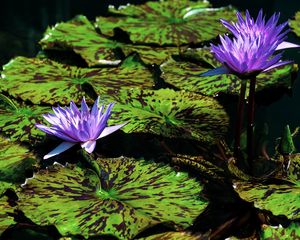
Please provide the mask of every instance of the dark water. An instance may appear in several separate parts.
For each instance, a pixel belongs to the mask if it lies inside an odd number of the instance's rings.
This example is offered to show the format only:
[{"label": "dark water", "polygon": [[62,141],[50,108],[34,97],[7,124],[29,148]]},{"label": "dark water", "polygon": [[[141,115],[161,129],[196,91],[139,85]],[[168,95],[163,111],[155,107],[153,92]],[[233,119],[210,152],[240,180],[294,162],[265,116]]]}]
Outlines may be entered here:
[{"label": "dark water", "polygon": [[[17,0],[5,1],[1,1],[0,28],[0,66],[9,61],[13,57],[18,55],[29,56],[34,56],[39,50],[38,42],[41,38],[43,33],[49,25],[53,25],[57,22],[69,20],[78,14],[86,15],[89,19],[93,19],[98,15],[105,14],[109,4],[119,5],[128,3],[142,3],[146,0],[121,0],[91,0],[87,1],[79,0],[31,0],[25,1]],[[268,106],[257,106],[256,119],[257,123],[261,124],[265,122],[269,125],[269,130],[270,134],[269,139],[271,150],[274,141],[281,133],[285,125],[289,124],[292,129],[300,125],[300,111],[299,107],[300,101],[300,78],[298,77],[290,94],[285,94],[279,99]],[[249,1],[231,0],[224,1],[216,0],[211,0],[215,7],[225,6],[230,4],[241,10],[249,9],[252,15],[256,15],[260,8],[263,8],[268,17],[274,12],[281,12],[281,21],[286,21],[294,16],[295,12],[300,10],[300,0],[253,0]],[[300,49],[285,50],[285,59],[291,59],[300,65]],[[300,44],[300,39],[296,37],[293,33],[289,33],[289,41]],[[300,152],[300,135],[296,140],[296,144]]]}]

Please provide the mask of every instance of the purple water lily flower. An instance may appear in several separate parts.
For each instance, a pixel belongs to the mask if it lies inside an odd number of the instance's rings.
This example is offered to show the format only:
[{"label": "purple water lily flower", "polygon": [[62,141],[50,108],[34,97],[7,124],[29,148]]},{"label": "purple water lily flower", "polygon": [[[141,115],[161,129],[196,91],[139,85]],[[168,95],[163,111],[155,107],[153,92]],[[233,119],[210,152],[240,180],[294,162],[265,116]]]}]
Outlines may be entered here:
[{"label": "purple water lily flower", "polygon": [[287,24],[286,23],[276,26],[279,18],[279,14],[274,14],[266,24],[261,10],[255,22],[247,10],[245,21],[242,17],[240,13],[237,13],[238,18],[238,22],[230,24],[223,19],[222,22],[233,34],[235,38],[231,39],[227,36],[220,36],[221,44],[217,45],[211,44],[211,51],[219,62],[220,62],[224,65],[220,67],[201,74],[201,76],[211,76],[221,74],[236,74],[242,78],[246,78],[250,76],[254,76],[258,74],[279,66],[291,63],[293,61],[280,61],[282,53],[274,54],[277,50],[289,47],[295,47],[299,45],[286,42],[284,40],[288,31],[281,32]]},{"label": "purple water lily flower", "polygon": [[70,103],[70,107],[63,108],[59,106],[55,108],[53,107],[54,114],[44,114],[43,117],[53,126],[49,127],[39,124],[34,125],[41,130],[64,140],[64,142],[62,143],[53,150],[43,157],[47,159],[63,152],[75,145],[75,144],[80,143],[82,148],[84,148],[90,154],[95,148],[97,139],[104,137],[116,131],[125,125],[126,123],[114,126],[107,126],[107,122],[111,114],[111,110],[114,105],[114,103],[109,104],[105,112],[103,113],[105,106],[98,107],[99,97],[98,97],[90,112],[84,97],[81,104],[81,109],[80,111],[72,100]]},{"label": "purple water lily flower", "polygon": [[232,22],[230,23],[223,19],[220,20],[225,27],[236,37],[240,35],[251,36],[253,39],[257,37],[261,37],[265,39],[265,41],[271,44],[276,43],[277,45],[276,50],[280,50],[282,49],[289,48],[300,47],[299,45],[292,43],[284,41],[286,39],[286,35],[289,31],[289,29],[283,30],[288,25],[288,21],[281,24],[277,25],[280,17],[280,13],[274,13],[271,17],[266,23],[264,15],[263,17],[263,11],[261,8],[255,21],[250,15],[248,10],[246,10],[246,15],[245,20],[242,16],[240,12],[237,12],[237,16],[238,22]]}]

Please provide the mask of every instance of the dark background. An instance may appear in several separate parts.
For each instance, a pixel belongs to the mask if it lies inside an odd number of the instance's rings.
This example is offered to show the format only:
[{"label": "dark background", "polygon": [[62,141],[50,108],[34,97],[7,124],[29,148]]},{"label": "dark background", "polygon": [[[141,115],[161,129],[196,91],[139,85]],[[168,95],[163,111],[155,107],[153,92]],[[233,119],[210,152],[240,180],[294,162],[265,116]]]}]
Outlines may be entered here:
[{"label": "dark background", "polygon": [[[39,50],[38,42],[42,37],[43,33],[49,25],[53,25],[57,22],[69,20],[78,14],[86,15],[89,19],[93,20],[97,16],[106,13],[108,5],[120,5],[128,3],[142,3],[146,0],[29,0],[25,1],[19,0],[1,0],[0,28],[0,66],[6,63],[13,57],[18,55],[29,56],[34,56]],[[268,122],[270,133],[270,141],[271,145],[277,137],[279,137],[284,126],[288,123],[293,130],[296,126],[300,126],[300,78],[298,77],[294,85],[293,92],[285,95],[275,102],[268,106],[257,106],[256,119],[258,123]],[[300,0],[294,0],[228,0],[224,1],[216,0],[210,0],[214,7],[226,6],[230,4],[240,10],[244,10],[248,9],[255,17],[261,7],[269,18],[274,12],[281,12],[281,22],[293,18],[295,12],[300,10]],[[300,65],[300,49],[285,50],[285,59],[291,59]],[[300,44],[300,39],[296,37],[293,33],[290,33],[288,40],[292,42]],[[296,140],[300,152],[300,135]]]}]

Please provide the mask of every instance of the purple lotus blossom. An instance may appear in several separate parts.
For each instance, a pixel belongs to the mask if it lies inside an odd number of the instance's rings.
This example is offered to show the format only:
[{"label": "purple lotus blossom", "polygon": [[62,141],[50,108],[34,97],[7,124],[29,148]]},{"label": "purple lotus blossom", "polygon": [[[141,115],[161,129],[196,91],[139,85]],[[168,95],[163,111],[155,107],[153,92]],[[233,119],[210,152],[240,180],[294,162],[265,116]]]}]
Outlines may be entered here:
[{"label": "purple lotus blossom", "polygon": [[222,66],[204,73],[200,76],[211,76],[221,74],[235,74],[243,78],[258,74],[279,66],[291,63],[291,61],[281,61],[280,59],[282,55],[281,53],[275,54],[275,51],[281,49],[291,47],[298,47],[298,45],[286,42],[284,40],[288,31],[281,32],[287,24],[286,23],[276,26],[279,18],[279,14],[274,14],[266,24],[261,10],[255,22],[247,10],[245,21],[242,17],[240,13],[237,13],[238,21],[239,22],[230,24],[223,19],[222,22],[233,34],[235,38],[231,39],[227,36],[220,36],[221,44],[217,45],[211,44],[211,51],[217,59],[224,65]]},{"label": "purple lotus blossom", "polygon": [[34,125],[41,130],[64,140],[64,142],[62,143],[53,150],[43,157],[47,159],[63,152],[75,145],[75,144],[80,143],[82,148],[84,148],[90,154],[95,148],[97,139],[104,137],[116,131],[125,125],[126,123],[114,126],[107,127],[107,122],[111,114],[111,110],[115,103],[110,103],[104,113],[103,113],[105,106],[98,107],[99,97],[98,97],[90,112],[84,97],[81,104],[81,109],[80,111],[72,100],[70,103],[70,107],[63,108],[59,106],[55,108],[53,107],[54,114],[44,114],[43,117],[53,126],[49,127],[39,124]]},{"label": "purple lotus blossom", "polygon": [[276,43],[277,45],[276,51],[277,50],[283,49],[287,48],[300,47],[299,45],[283,41],[286,39],[286,35],[289,31],[289,29],[283,30],[288,25],[288,21],[278,25],[277,24],[281,13],[274,13],[271,17],[266,23],[265,18],[263,15],[263,10],[261,9],[258,14],[256,21],[250,15],[248,10],[246,10],[246,15],[245,20],[242,16],[240,12],[237,12],[237,16],[238,22],[234,23],[235,22],[230,23],[223,19],[220,20],[225,27],[236,37],[240,35],[249,36],[253,38],[261,37],[265,39],[264,41],[270,44]]}]

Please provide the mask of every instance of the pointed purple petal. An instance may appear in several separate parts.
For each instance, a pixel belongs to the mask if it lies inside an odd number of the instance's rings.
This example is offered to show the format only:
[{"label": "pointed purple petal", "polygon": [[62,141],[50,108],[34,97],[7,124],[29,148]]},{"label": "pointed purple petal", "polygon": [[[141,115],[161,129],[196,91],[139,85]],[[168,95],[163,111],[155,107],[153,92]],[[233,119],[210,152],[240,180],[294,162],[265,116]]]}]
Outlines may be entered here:
[{"label": "pointed purple petal", "polygon": [[101,133],[97,139],[102,138],[116,131],[121,128],[125,125],[127,124],[127,122],[119,125],[111,126],[104,128],[104,129]]},{"label": "pointed purple petal", "polygon": [[294,62],[292,61],[281,61],[279,62],[278,62],[275,64],[264,70],[263,72],[266,72],[274,68],[285,65],[292,63]]},{"label": "pointed purple petal", "polygon": [[231,31],[233,35],[237,36],[239,34],[235,27],[232,25],[227,21],[223,19],[220,19],[221,23],[230,31]]},{"label": "pointed purple petal", "polygon": [[70,103],[70,108],[74,116],[76,116],[74,115],[80,116],[80,112],[76,105],[72,100]]},{"label": "pointed purple petal", "polygon": [[85,151],[89,152],[87,153],[92,153],[94,150],[96,145],[96,141],[88,141],[83,143],[82,142],[81,147],[85,149]]},{"label": "pointed purple petal", "polygon": [[55,135],[56,131],[52,129],[49,127],[45,126],[41,124],[35,124],[36,127],[42,131],[49,134],[54,135]]},{"label": "pointed purple petal", "polygon": [[263,16],[263,11],[261,8],[260,10],[257,17],[255,24],[257,25],[261,24]]},{"label": "pointed purple petal", "polygon": [[65,142],[64,142],[59,145],[53,150],[43,157],[43,159],[47,159],[59,154],[67,150],[73,146],[75,145],[75,143]]},{"label": "pointed purple petal", "polygon": [[55,126],[51,127],[49,127],[39,124],[35,124],[36,127],[42,131],[51,135],[53,135],[66,141],[71,142],[78,142],[77,140],[71,137],[66,135],[65,133],[61,132],[56,129],[53,128],[57,128]]},{"label": "pointed purple petal", "polygon": [[99,101],[99,97],[98,96],[92,108],[91,113],[92,116],[97,116],[98,110],[99,112],[98,105]]},{"label": "pointed purple petal", "polygon": [[85,98],[84,96],[81,103],[81,112],[82,116],[88,116],[89,114],[89,109],[86,103]]},{"label": "pointed purple petal", "polygon": [[229,69],[224,66],[223,66],[216,68],[208,71],[204,73],[203,73],[199,75],[205,77],[209,76],[212,76],[224,74],[228,74],[232,73]]},{"label": "pointed purple petal", "polygon": [[276,50],[280,50],[288,48],[299,48],[300,46],[300,45],[289,42],[283,41],[285,42],[280,43],[277,47]]}]

